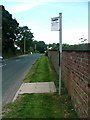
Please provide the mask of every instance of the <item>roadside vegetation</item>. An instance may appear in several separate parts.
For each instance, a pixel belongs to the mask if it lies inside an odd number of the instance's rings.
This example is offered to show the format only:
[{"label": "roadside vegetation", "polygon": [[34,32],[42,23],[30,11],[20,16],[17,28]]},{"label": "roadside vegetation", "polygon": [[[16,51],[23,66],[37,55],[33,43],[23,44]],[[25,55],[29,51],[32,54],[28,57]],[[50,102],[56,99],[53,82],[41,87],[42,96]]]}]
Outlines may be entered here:
[{"label": "roadside vegetation", "polygon": [[38,58],[36,62],[32,67],[32,68],[29,72],[24,80],[24,82],[47,82],[56,81],[58,78],[58,76],[57,76],[55,71],[51,68],[51,64],[48,59],[47,57],[43,56],[42,55],[39,59]]},{"label": "roadside vegetation", "polygon": [[[58,94],[58,91],[57,93],[33,94],[26,94],[20,95],[14,103],[10,103],[6,105],[3,109],[3,118],[76,118],[78,117],[76,113],[73,108],[70,97],[67,92],[67,91],[64,86],[63,81],[62,84],[62,90],[61,88],[62,93],[60,97]],[[24,82],[44,82],[49,81],[47,82],[54,81],[55,83],[56,84],[58,82],[58,76],[57,75],[51,63],[46,56],[42,55],[35,63],[32,67],[31,69],[24,80]]]},{"label": "roadside vegetation", "polygon": [[34,40],[34,35],[31,31],[31,29],[27,26],[25,26],[21,27],[18,22],[14,17],[13,19],[13,15],[7,11],[3,5],[1,6],[2,12],[2,37],[3,41],[2,48],[2,54],[4,58],[9,58],[15,56],[19,55],[18,54],[22,55],[20,54],[27,54],[31,52],[36,53],[36,52],[43,53],[44,53],[45,50],[46,52],[47,47],[44,41],[40,41]]}]

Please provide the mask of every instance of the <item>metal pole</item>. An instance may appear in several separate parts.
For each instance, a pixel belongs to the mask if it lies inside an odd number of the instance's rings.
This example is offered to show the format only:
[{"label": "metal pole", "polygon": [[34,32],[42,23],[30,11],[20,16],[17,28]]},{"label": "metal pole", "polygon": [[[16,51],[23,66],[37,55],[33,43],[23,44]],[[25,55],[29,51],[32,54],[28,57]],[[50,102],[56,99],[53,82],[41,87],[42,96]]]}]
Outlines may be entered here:
[{"label": "metal pole", "polygon": [[24,55],[25,53],[25,37],[24,39]]},{"label": "metal pole", "polygon": [[59,58],[60,62],[59,60],[60,63],[59,70],[59,95],[61,95],[61,77],[62,79],[61,75],[61,71],[62,59],[62,13],[59,13],[59,55],[60,53]]},{"label": "metal pole", "polygon": [[35,53],[36,51],[36,43],[35,45]]}]

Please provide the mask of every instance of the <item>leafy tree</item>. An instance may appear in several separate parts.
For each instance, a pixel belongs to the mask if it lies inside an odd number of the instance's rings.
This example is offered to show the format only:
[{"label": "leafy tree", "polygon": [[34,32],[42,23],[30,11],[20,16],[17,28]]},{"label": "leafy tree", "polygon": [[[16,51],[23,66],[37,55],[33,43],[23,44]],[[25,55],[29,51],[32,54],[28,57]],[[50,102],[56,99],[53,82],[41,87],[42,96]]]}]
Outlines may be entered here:
[{"label": "leafy tree", "polygon": [[44,41],[34,41],[35,49],[41,53],[44,53],[46,51],[47,47]]},{"label": "leafy tree", "polygon": [[17,33],[19,31],[17,31],[19,24],[16,20],[17,19],[13,19],[11,14],[6,10],[5,9],[3,5],[2,7],[2,48],[3,54],[6,53],[7,53],[11,50],[14,54],[15,53],[15,49],[16,49],[14,45],[14,43],[16,39]]},{"label": "leafy tree", "polygon": [[[6,10],[5,9],[3,5],[2,8],[2,32],[3,46],[2,44],[3,55],[4,53],[6,54],[10,52],[10,51],[14,54],[16,53],[16,49],[20,47],[20,50],[23,52],[28,52],[33,51],[31,52],[35,51],[33,52],[39,51],[40,53],[44,53],[46,51],[47,47],[48,46],[44,43],[46,42],[41,41],[37,42],[39,41],[33,41],[33,37],[34,38],[32,31],[31,33],[31,29],[30,29],[26,26],[20,27],[18,22],[17,21],[17,20],[12,18],[12,14],[11,14]],[[55,44],[52,45],[55,46]],[[17,45],[17,47],[14,46]]]},{"label": "leafy tree", "polygon": [[25,50],[27,53],[30,49],[32,45],[33,40],[33,36],[34,37],[32,32],[31,31],[27,26],[22,26],[24,27],[20,27],[18,28],[19,34],[17,36],[17,40],[16,41],[17,47],[18,45],[23,52],[24,52],[24,44],[25,46]]}]

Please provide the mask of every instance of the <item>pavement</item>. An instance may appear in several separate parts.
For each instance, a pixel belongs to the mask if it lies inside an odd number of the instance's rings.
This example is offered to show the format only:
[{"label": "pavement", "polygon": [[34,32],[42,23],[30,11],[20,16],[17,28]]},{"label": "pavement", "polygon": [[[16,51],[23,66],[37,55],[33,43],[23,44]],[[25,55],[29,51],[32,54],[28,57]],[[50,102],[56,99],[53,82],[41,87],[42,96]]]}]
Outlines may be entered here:
[{"label": "pavement", "polygon": [[52,93],[56,92],[56,88],[54,82],[37,82],[33,83],[23,83],[17,92],[13,100],[13,102],[17,99],[18,95],[26,93],[30,94],[33,93]]}]

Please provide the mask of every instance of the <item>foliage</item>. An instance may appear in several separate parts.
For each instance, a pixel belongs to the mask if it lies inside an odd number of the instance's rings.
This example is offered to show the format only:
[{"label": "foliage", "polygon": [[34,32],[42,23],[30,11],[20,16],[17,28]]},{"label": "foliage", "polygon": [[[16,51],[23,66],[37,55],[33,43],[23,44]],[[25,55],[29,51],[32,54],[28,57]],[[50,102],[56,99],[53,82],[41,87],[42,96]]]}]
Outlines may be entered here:
[{"label": "foliage", "polygon": [[46,45],[48,46],[48,50],[49,49],[57,50],[59,47],[59,43],[54,43]]},{"label": "foliage", "polygon": [[[62,44],[62,50],[74,50],[81,51],[79,50],[83,51],[81,50],[87,51],[85,50],[90,50],[90,43],[83,43],[81,44],[76,44],[72,45],[66,44]],[[59,45],[58,43],[56,47],[52,47],[51,51],[52,50],[59,50]]]},{"label": "foliage", "polygon": [[44,53],[46,49],[46,46],[44,41],[41,41],[37,42],[36,46],[37,44],[37,48],[36,48],[40,53]]},{"label": "foliage", "polygon": [[13,19],[11,14],[6,10],[5,9],[3,5],[2,7],[2,37],[3,41],[1,42],[3,42],[2,47],[3,54],[9,52],[9,51],[13,51],[14,54],[15,52],[15,48],[14,44],[17,34],[18,31],[17,31],[19,24],[15,19]]},{"label": "foliage", "polygon": [[46,51],[47,47],[44,41],[34,41],[33,43],[35,48],[34,49],[35,51],[39,51],[40,53],[44,53]]},{"label": "foliage", "polygon": [[[22,52],[24,53],[24,44],[25,44],[25,50],[26,52],[30,51],[31,48],[30,47],[32,46],[33,38],[34,37],[32,32],[31,31],[27,26],[22,26],[24,27],[19,27],[18,29],[19,33],[18,33],[16,42],[17,46],[19,46]],[[24,42],[25,42],[25,43],[24,43]]]},{"label": "foliage", "polygon": [[[12,54],[14,55],[15,54],[21,51],[22,54],[24,51],[24,40],[25,42],[25,50],[26,52],[30,52],[31,48],[32,50],[34,49],[30,47],[32,47],[33,37],[34,37],[33,34],[30,29],[26,26],[20,27],[18,22],[17,21],[17,20],[12,18],[12,14],[11,14],[6,10],[5,9],[3,5],[2,8],[2,37],[3,41],[1,42],[3,42],[2,47],[3,55],[6,56],[9,54],[9,55]],[[17,50],[17,47],[21,48],[19,49],[21,50]],[[16,48],[15,46],[16,44]]]},{"label": "foliage", "polygon": [[[11,14],[6,10],[5,9],[3,5],[2,7],[2,29],[3,27],[2,32],[2,37],[3,41],[2,48],[4,57],[8,55],[10,56],[10,54],[12,54],[11,56],[15,55],[13,54],[18,54],[18,52],[20,53],[21,51],[21,55],[23,53],[38,52],[43,53],[46,51],[47,47],[45,43],[46,42],[40,41],[33,41],[33,37],[34,38],[32,31],[31,33],[31,29],[30,29],[26,26],[20,27],[18,22],[17,21],[17,20],[12,18],[12,14]],[[18,48],[21,50],[16,49]]]},{"label": "foliage", "polygon": [[80,50],[78,51],[83,50],[90,50],[90,43],[85,43],[87,44],[81,44],[75,45],[63,44],[62,49],[65,50]]}]

